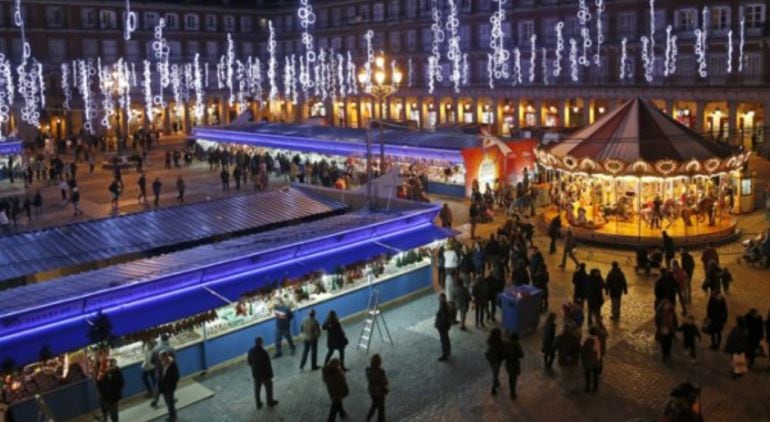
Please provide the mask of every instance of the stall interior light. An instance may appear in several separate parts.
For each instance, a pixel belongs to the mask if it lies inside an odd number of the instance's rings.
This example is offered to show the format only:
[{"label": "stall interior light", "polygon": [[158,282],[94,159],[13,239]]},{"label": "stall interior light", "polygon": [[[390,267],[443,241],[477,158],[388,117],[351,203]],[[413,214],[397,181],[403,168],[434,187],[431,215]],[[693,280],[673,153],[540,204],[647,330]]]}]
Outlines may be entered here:
[{"label": "stall interior light", "polygon": [[446,105],[446,109],[449,110],[453,109],[452,108],[452,104],[451,103],[447,103]]},{"label": "stall interior light", "polygon": [[412,103],[411,106],[412,109],[417,109],[418,107],[417,103]]},{"label": "stall interior light", "polygon": [[755,111],[753,110],[750,110],[746,111],[745,115],[748,117],[753,117],[755,115]]},{"label": "stall interior light", "polygon": [[471,107],[470,104],[465,104],[464,107],[466,111],[470,111]]},{"label": "stall interior light", "polygon": [[485,104],[483,107],[485,111],[489,111],[490,110],[490,106],[489,104]]},{"label": "stall interior light", "polygon": [[511,107],[510,104],[505,104],[503,108],[503,109],[506,113],[510,111]]},{"label": "stall interior light", "polygon": [[530,104],[529,103],[526,107],[526,111],[529,113],[535,112],[534,111],[534,107]]},{"label": "stall interior light", "polygon": [[599,107],[598,108],[598,113],[600,114],[604,114],[606,110],[605,107],[601,106]]},{"label": "stall interior light", "polygon": [[557,113],[558,110],[557,109],[555,106],[550,106],[549,109],[550,113],[554,114]]},{"label": "stall interior light", "polygon": [[573,106],[572,108],[572,112],[574,113],[578,113],[579,109],[577,106]]}]

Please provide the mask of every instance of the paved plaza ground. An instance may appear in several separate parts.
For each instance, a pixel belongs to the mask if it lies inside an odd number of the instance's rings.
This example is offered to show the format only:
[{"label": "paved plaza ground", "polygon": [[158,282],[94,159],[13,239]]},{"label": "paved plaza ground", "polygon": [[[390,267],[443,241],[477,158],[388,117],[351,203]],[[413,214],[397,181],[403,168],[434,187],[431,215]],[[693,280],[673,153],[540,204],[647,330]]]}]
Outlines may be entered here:
[{"label": "paved plaza ground", "polygon": [[[433,320],[437,305],[434,292],[427,292],[388,309],[385,316],[393,334],[394,346],[373,340],[372,352],[381,353],[392,389],[386,400],[388,421],[559,421],[564,420],[601,421],[658,420],[669,391],[679,382],[690,380],[703,384],[704,417],[708,421],[753,421],[770,420],[770,406],[766,391],[770,381],[767,358],[759,358],[756,368],[739,380],[730,379],[728,354],[708,350],[707,338],[700,343],[698,362],[693,365],[683,354],[680,342],[674,345],[674,361],[667,366],[662,363],[654,337],[653,314],[653,285],[656,277],[634,276],[629,252],[581,246],[578,257],[590,268],[600,268],[605,275],[612,260],[619,260],[629,280],[629,295],[624,298],[622,320],[616,324],[609,324],[608,350],[598,394],[570,393],[563,388],[557,369],[553,375],[543,371],[540,351],[540,331],[523,335],[524,357],[517,401],[508,399],[504,369],[502,395],[490,397],[491,374],[484,356],[487,331],[470,328],[468,333],[452,328],[452,359],[447,363],[439,363],[440,346]],[[214,397],[181,410],[179,416],[184,421],[324,421],[330,405],[320,372],[299,372],[299,351],[295,356],[285,356],[274,361],[276,407],[256,411],[250,372],[244,361],[213,371],[197,380],[216,393]],[[758,308],[764,317],[770,307],[770,272],[737,263],[739,247],[733,244],[721,247],[722,261],[733,273],[735,281],[727,298],[730,315],[727,330],[732,328],[735,316],[744,314],[752,307]],[[363,420],[369,405],[364,369],[368,364],[368,356],[353,347],[360,331],[360,322],[350,321],[344,325],[351,343],[346,353],[347,375],[351,393],[344,403],[351,421]],[[221,196],[218,174],[208,171],[208,164],[198,163],[188,170],[155,170],[163,164],[158,155],[148,175],[150,181],[159,173],[165,184],[164,207],[174,202],[173,180],[180,171],[187,180],[189,202]],[[97,171],[95,175],[83,177],[80,183],[86,218],[109,216],[108,172]],[[551,278],[551,309],[558,310],[562,302],[572,295],[571,264],[565,272],[556,268],[561,255],[546,256]],[[46,208],[44,218],[31,228],[60,224],[71,220],[71,208],[53,203],[58,193],[53,187],[46,190]],[[741,219],[741,226],[746,232],[756,233],[768,225],[762,212]],[[467,204],[451,203],[464,238],[467,238]],[[700,291],[695,291],[692,310],[699,323],[705,314],[706,296]],[[19,184],[11,187],[6,180],[0,182],[0,196],[24,193]],[[128,190],[124,198],[136,197],[135,175],[129,174],[124,179]],[[127,198],[120,212],[138,211],[142,208]],[[539,232],[534,242],[546,251],[547,238]],[[704,277],[699,265],[692,285],[697,289]],[[326,351],[324,337],[320,340],[319,355],[323,356]],[[480,231],[485,238],[494,226],[485,225]],[[761,172],[766,172],[767,162],[762,162]],[[609,315],[608,302],[602,313]]]}]

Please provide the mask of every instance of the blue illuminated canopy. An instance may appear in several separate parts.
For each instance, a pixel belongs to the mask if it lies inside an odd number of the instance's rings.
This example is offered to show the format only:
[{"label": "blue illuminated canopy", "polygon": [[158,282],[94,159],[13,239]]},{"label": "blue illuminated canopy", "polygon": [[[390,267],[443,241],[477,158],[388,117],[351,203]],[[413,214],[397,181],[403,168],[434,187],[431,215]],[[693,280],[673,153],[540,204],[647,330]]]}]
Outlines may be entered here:
[{"label": "blue illuminated canopy", "polygon": [[8,140],[4,141],[0,141],[0,155],[16,155],[21,153],[23,149],[21,141],[15,140]]}]

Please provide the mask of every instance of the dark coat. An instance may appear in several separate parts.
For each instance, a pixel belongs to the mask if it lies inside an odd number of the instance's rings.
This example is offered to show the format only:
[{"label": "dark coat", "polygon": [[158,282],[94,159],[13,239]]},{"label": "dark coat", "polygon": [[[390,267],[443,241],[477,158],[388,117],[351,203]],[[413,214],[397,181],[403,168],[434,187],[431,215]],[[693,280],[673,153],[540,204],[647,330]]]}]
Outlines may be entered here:
[{"label": "dark coat", "polygon": [[745,353],[748,349],[748,339],[744,328],[737,324],[731,331],[725,343],[724,350],[726,353],[733,354]]},{"label": "dark coat", "polygon": [[589,308],[594,309],[600,308],[604,301],[604,281],[600,275],[588,275],[584,289],[585,297]]},{"label": "dark coat", "polygon": [[326,385],[329,396],[332,401],[340,401],[349,395],[349,391],[345,376],[341,369],[327,365],[322,369],[322,377],[323,381]]},{"label": "dark coat", "polygon": [[583,300],[585,298],[585,294],[583,289],[585,284],[584,280],[587,279],[588,275],[583,269],[583,271],[578,271],[574,272],[572,281],[573,285],[573,301],[577,301],[577,299]]},{"label": "dark coat", "polygon": [[440,305],[435,317],[434,327],[440,331],[443,330],[447,330],[451,329],[452,319],[450,315],[448,304],[446,302],[442,302]]},{"label": "dark coat", "polygon": [[255,380],[264,381],[274,378],[270,357],[267,351],[262,346],[254,346],[249,351],[247,357],[247,361],[251,369],[252,375]]},{"label": "dark coat", "polygon": [[554,344],[558,355],[558,362],[559,366],[573,366],[577,364],[579,359],[581,346],[580,342],[580,338],[569,332],[564,332],[556,337]]},{"label": "dark coat", "polygon": [[488,285],[484,280],[479,280],[474,284],[472,288],[472,292],[473,300],[478,304],[483,304],[487,302],[489,295],[489,290]]},{"label": "dark coat", "polygon": [[518,341],[519,340],[511,340],[504,342],[506,365],[506,369],[509,375],[519,375],[521,371],[520,361],[524,356],[523,351]]},{"label": "dark coat", "polygon": [[124,378],[119,368],[108,370],[97,382],[97,387],[100,395],[105,402],[118,402],[122,397],[122,391],[124,387]]},{"label": "dark coat", "polygon": [[585,370],[594,370],[599,369],[600,365],[600,357],[596,351],[596,347],[595,342],[598,340],[592,337],[588,337],[583,343],[581,349],[581,361],[582,365]]},{"label": "dark coat", "polygon": [[323,324],[322,328],[327,331],[327,347],[330,349],[339,349],[343,348],[348,344],[348,340],[342,327],[338,320],[333,320],[327,319]]},{"label": "dark coat", "polygon": [[541,351],[544,353],[550,353],[555,351],[554,344],[556,336],[556,324],[553,322],[544,324],[543,330],[542,345]]},{"label": "dark coat", "polygon": [[163,393],[172,392],[176,390],[178,382],[180,378],[180,373],[176,361],[172,360],[164,375],[162,366],[160,372],[160,376],[158,379],[158,387],[160,392]]},{"label": "dark coat", "polygon": [[628,294],[627,287],[627,282],[625,277],[622,271],[618,268],[612,268],[608,274],[606,280],[606,291],[608,295],[612,298],[620,297],[624,294]]},{"label": "dark coat", "polygon": [[458,311],[463,312],[467,312],[469,308],[469,303],[471,298],[468,289],[464,285],[460,284],[454,288],[454,299],[455,305]]},{"label": "dark coat", "polygon": [[761,316],[756,316],[756,317],[749,313],[745,317],[747,329],[748,338],[750,342],[755,344],[762,340],[764,336],[764,326],[763,321]]},{"label": "dark coat", "polygon": [[377,368],[367,367],[365,371],[368,384],[368,390],[370,395],[377,397],[383,396],[388,393],[388,381],[385,372],[382,368]]},{"label": "dark coat", "polygon": [[728,314],[727,306],[725,300],[716,300],[710,297],[707,307],[707,316],[710,320],[710,329],[720,332],[722,331],[727,320]]}]

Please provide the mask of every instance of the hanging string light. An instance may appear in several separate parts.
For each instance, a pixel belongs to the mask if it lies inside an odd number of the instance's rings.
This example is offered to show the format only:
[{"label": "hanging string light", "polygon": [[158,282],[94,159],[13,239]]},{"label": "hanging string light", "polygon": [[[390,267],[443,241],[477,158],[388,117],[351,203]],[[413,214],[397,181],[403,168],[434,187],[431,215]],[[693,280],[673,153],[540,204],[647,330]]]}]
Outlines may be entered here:
[{"label": "hanging string light", "polygon": [[103,115],[101,121],[102,126],[107,129],[111,129],[110,118],[115,114],[114,107],[114,102],[112,97],[113,89],[113,81],[111,73],[108,66],[103,66],[101,62],[101,58],[97,58],[97,63],[99,87],[102,97],[102,105]]},{"label": "hanging string light", "polygon": [[587,25],[592,20],[592,16],[585,0],[579,0],[577,16],[580,27],[580,33],[583,41],[582,44],[583,49],[582,54],[578,61],[581,66],[589,66],[590,62],[588,58],[588,51],[592,45],[592,41],[590,37],[590,30]]},{"label": "hanging string light", "polygon": [[[650,16],[649,40],[648,53],[647,61],[648,65],[645,69],[645,74],[649,73],[651,75],[650,78],[652,78],[654,68],[656,59],[655,54],[655,35],[657,23],[656,24],[655,4],[655,0],[649,0]],[[648,82],[652,82],[652,79],[649,79]]]},{"label": "hanging string light", "polygon": [[193,68],[193,80],[195,96],[194,116],[198,124],[202,124],[204,119],[205,111],[205,105],[204,101],[202,73],[200,63],[200,54],[196,53],[194,57]]},{"label": "hanging string light", "polygon": [[0,141],[6,140],[2,130],[3,125],[8,123],[10,119],[10,109],[13,102],[14,90],[11,67],[10,61],[6,59],[5,54],[0,53]]},{"label": "hanging string light", "polygon": [[698,30],[696,28],[695,34],[697,38],[695,47],[697,59],[699,77],[704,78],[708,77],[707,49],[707,41],[708,11],[708,7],[704,7],[702,11],[702,29]]},{"label": "hanging string light", "polygon": [[732,73],[733,63],[733,32],[731,28],[728,32],[728,43],[727,48],[728,46],[727,55],[727,69],[726,69],[728,74]]},{"label": "hanging string light", "polygon": [[353,95],[358,95],[358,90],[356,80],[357,71],[356,66],[352,58],[352,55],[348,50],[347,55],[347,78],[348,92]]},{"label": "hanging string light", "polygon": [[407,85],[410,89],[413,85],[414,81],[414,71],[412,58],[410,57],[407,64],[408,66],[407,83]]},{"label": "hanging string light", "polygon": [[543,81],[544,85],[548,85],[549,84],[548,75],[548,68],[547,51],[546,47],[542,47],[541,59],[541,63],[543,76]]},{"label": "hanging string light", "polygon": [[596,27],[597,33],[596,48],[596,52],[594,56],[594,63],[597,67],[601,67],[601,49],[604,42],[604,31],[602,18],[606,8],[604,0],[596,0]]},{"label": "hanging string light", "polygon": [[745,33],[745,17],[742,16],[740,20],[740,30],[739,49],[739,53],[738,70],[741,74],[743,72],[744,60],[744,55]]},{"label": "hanging string light", "polygon": [[127,41],[131,40],[132,33],[136,30],[137,24],[137,16],[135,12],[131,10],[130,4],[130,0],[126,0],[126,10],[124,14],[125,21],[124,26],[124,39]]},{"label": "hanging string light", "polygon": [[651,56],[649,52],[650,46],[650,40],[646,36],[642,36],[641,39],[642,44],[642,48],[641,57],[645,71],[645,79],[648,83],[653,81],[653,65],[651,61]]},{"label": "hanging string light", "polygon": [[[492,62],[492,70],[490,77],[496,80],[507,79],[509,75],[508,63],[510,59],[510,52],[504,48],[504,33],[502,29],[502,24],[506,18],[504,6],[508,0],[492,0],[498,4],[497,12],[493,13],[490,19],[491,26],[490,43]],[[494,84],[490,82],[492,88]]]},{"label": "hanging string light", "polygon": [[463,53],[462,66],[462,85],[467,86],[469,83],[469,72],[470,74],[469,67],[468,55],[467,53]]},{"label": "hanging string light", "polygon": [[512,77],[513,81],[513,85],[522,85],[523,81],[522,77],[523,75],[521,63],[521,52],[519,48],[515,46],[513,53],[514,64]]},{"label": "hanging string light", "polygon": [[67,111],[70,111],[71,94],[70,83],[70,74],[69,65],[66,63],[62,63],[60,67],[61,67],[61,88],[64,95],[64,100],[62,104],[62,108]]},{"label": "hanging string light", "polygon": [[96,75],[96,69],[94,68],[92,60],[90,58],[87,60],[80,60],[78,63],[79,76],[78,81],[79,82],[78,89],[82,98],[83,102],[85,122],[84,122],[83,126],[85,130],[92,134],[94,133],[94,129],[93,120],[98,116],[93,104],[93,97],[91,91],[91,85],[92,77]]},{"label": "hanging string light", "polygon": [[299,23],[302,29],[302,43],[305,49],[304,62],[304,66],[301,66],[301,72],[299,77],[304,96],[307,97],[310,89],[315,86],[310,73],[314,67],[316,60],[316,54],[314,48],[314,37],[309,31],[309,27],[315,24],[316,20],[316,16],[313,11],[313,9],[308,0],[300,0],[300,6],[298,10]]},{"label": "hanging string light", "polygon": [[458,10],[455,0],[447,0],[449,7],[449,13],[446,24],[449,35],[447,57],[452,64],[452,70],[450,78],[454,85],[454,89],[455,93],[459,93],[462,80],[462,52],[460,46],[460,39],[458,31],[459,25]]},{"label": "hanging string light", "polygon": [[340,97],[344,99],[348,93],[347,81],[345,71],[345,57],[341,54],[337,53],[337,65],[338,69],[337,76],[339,83],[339,87]]},{"label": "hanging string light", "polygon": [[627,38],[623,37],[621,44],[621,57],[619,67],[619,80],[624,81],[627,76],[626,70],[628,66],[627,47]]},{"label": "hanging string light", "polygon": [[562,54],[565,48],[563,30],[565,22],[561,21],[556,24],[555,28],[556,36],[556,41],[555,58],[553,62],[553,75],[555,78],[559,78],[561,73],[562,68],[561,64],[562,58]]},{"label": "hanging string light", "polygon": [[670,76],[676,73],[677,66],[677,62],[678,50],[677,41],[678,37],[674,34],[671,38],[671,48],[670,71]]},{"label": "hanging string light", "polygon": [[570,67],[570,75],[572,82],[579,82],[579,67],[578,53],[577,40],[571,37],[569,41],[570,45],[569,57]]},{"label": "hanging string light", "polygon": [[537,36],[533,33],[530,38],[530,59],[529,74],[528,79],[530,83],[533,83],[535,79],[537,54]]},{"label": "hanging string light", "polygon": [[495,60],[492,54],[487,54],[487,68],[486,66],[488,77],[488,81],[490,90],[493,90],[495,87],[495,74],[494,76],[495,68],[495,63],[494,65]]},{"label": "hanging string light", "polygon": [[429,94],[433,94],[436,82],[443,82],[443,76],[440,64],[440,57],[441,59],[440,48],[441,44],[445,41],[445,34],[442,22],[442,16],[438,6],[438,0],[431,0],[432,14],[432,23],[431,28],[433,37],[432,42],[432,55],[428,57],[428,82]]},{"label": "hanging string light", "polygon": [[268,49],[269,57],[267,74],[270,87],[269,94],[269,101],[275,101],[278,96],[278,89],[276,81],[277,71],[276,49],[275,32],[272,20],[268,20],[268,25],[269,35],[267,49]]},{"label": "hanging string light", "polygon": [[155,98],[152,92],[152,84],[151,63],[147,60],[143,60],[143,87],[145,103],[145,112],[146,118],[148,123],[152,123],[154,118],[153,108],[155,104]]},{"label": "hanging string light", "polygon": [[664,77],[668,77],[670,74],[670,68],[671,48],[672,26],[668,25],[666,28],[666,44],[664,62]]}]

